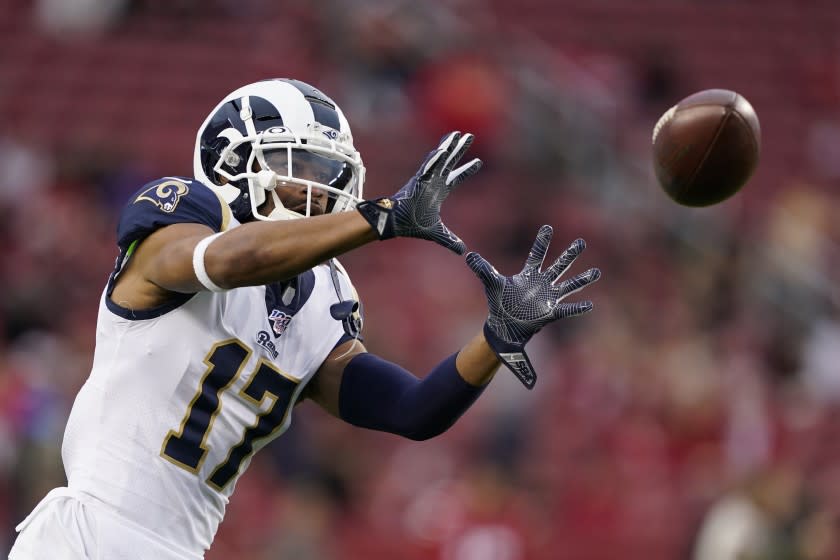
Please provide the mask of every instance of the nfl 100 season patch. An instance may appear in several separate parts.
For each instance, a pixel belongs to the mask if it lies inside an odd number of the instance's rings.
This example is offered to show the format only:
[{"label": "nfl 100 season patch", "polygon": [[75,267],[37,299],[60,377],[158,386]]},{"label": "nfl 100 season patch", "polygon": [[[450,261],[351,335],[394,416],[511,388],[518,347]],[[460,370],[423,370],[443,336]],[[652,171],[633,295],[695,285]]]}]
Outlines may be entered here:
[{"label": "nfl 100 season patch", "polygon": [[278,309],[273,309],[269,315],[268,319],[272,324],[272,329],[277,337],[281,336],[287,329],[293,317],[294,316]]}]

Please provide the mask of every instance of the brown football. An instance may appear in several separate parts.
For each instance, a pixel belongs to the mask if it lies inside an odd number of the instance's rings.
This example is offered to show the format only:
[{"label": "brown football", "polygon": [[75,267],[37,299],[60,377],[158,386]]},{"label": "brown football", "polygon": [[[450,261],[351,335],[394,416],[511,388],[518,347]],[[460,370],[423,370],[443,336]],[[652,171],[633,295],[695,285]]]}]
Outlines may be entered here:
[{"label": "brown football", "polygon": [[652,139],[654,165],[656,176],[661,186],[670,197],[679,204],[695,207],[709,206],[725,200],[740,190],[753,173],[759,160],[760,148],[760,127],[758,118],[752,106],[743,96],[733,91],[722,89],[709,89],[690,95],[665,112],[654,127]]}]

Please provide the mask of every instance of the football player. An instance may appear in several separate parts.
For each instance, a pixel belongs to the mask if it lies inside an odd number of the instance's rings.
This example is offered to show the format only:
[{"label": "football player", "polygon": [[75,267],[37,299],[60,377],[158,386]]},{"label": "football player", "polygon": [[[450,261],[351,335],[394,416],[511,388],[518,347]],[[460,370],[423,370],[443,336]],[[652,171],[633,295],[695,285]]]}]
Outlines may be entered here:
[{"label": "football player", "polygon": [[350,279],[335,257],[369,242],[401,236],[431,240],[461,255],[465,244],[440,221],[440,206],[454,188],[481,168],[479,159],[460,164],[474,137],[456,132],[446,135],[404,187],[391,197],[363,201],[364,167],[341,109],[321,91],[298,80],[274,79],[246,85],[225,96],[198,130],[194,154],[194,178],[164,177],[143,186],[125,205],[117,227],[118,257],[101,299],[92,372],[77,396],[65,432],[61,453],[69,486],[52,490],[17,528],[20,533],[9,556],[14,560],[103,558],[172,560],[200,559],[210,546],[232,491],[256,451],[287,429],[295,403],[307,398],[350,424],[421,440],[443,433],[471,406],[503,361],[530,388],[536,379],[523,346],[547,322],[589,311],[590,302],[564,303],[560,300],[599,278],[597,268],[558,282],[585,244],[579,239],[543,271],[542,267],[552,228],[542,227],[520,274],[505,278],[475,252],[466,261],[484,285],[489,304],[488,320],[474,338],[421,378],[367,351],[360,339],[362,312]]}]

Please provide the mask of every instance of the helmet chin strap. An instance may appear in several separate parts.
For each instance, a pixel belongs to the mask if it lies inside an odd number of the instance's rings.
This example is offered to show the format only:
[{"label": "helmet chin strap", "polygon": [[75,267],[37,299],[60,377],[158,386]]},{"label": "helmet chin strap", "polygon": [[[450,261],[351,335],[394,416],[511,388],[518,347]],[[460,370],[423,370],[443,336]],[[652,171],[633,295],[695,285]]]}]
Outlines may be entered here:
[{"label": "helmet chin strap", "polygon": [[252,209],[252,213],[257,219],[266,220],[284,220],[293,219],[301,216],[295,212],[289,211],[283,204],[276,192],[272,190],[268,191],[274,203],[274,207],[271,212],[266,215],[259,212],[259,207],[265,202],[266,196],[266,191],[262,190],[263,196],[263,202],[254,205]]},{"label": "helmet chin strap", "polygon": [[274,203],[274,208],[265,218],[270,220],[283,219],[290,219],[291,213],[285,208],[275,190],[277,183],[277,177],[275,173],[269,170],[262,170],[258,172],[255,180],[259,188],[255,190],[254,212],[257,216],[258,208],[264,204],[269,192]]}]

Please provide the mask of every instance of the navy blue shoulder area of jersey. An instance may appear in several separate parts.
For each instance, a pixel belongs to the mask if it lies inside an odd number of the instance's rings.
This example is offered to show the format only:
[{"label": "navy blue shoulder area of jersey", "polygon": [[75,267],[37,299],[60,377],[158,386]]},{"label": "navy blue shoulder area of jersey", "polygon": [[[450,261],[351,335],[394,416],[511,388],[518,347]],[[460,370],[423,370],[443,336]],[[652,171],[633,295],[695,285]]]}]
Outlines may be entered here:
[{"label": "navy blue shoulder area of jersey", "polygon": [[125,248],[136,240],[145,238],[159,228],[178,223],[197,223],[206,225],[216,232],[223,231],[225,224],[225,213],[222,207],[223,201],[208,187],[196,180],[182,177],[165,177],[148,183],[132,195],[123,209],[117,227],[117,240],[120,247]]}]

